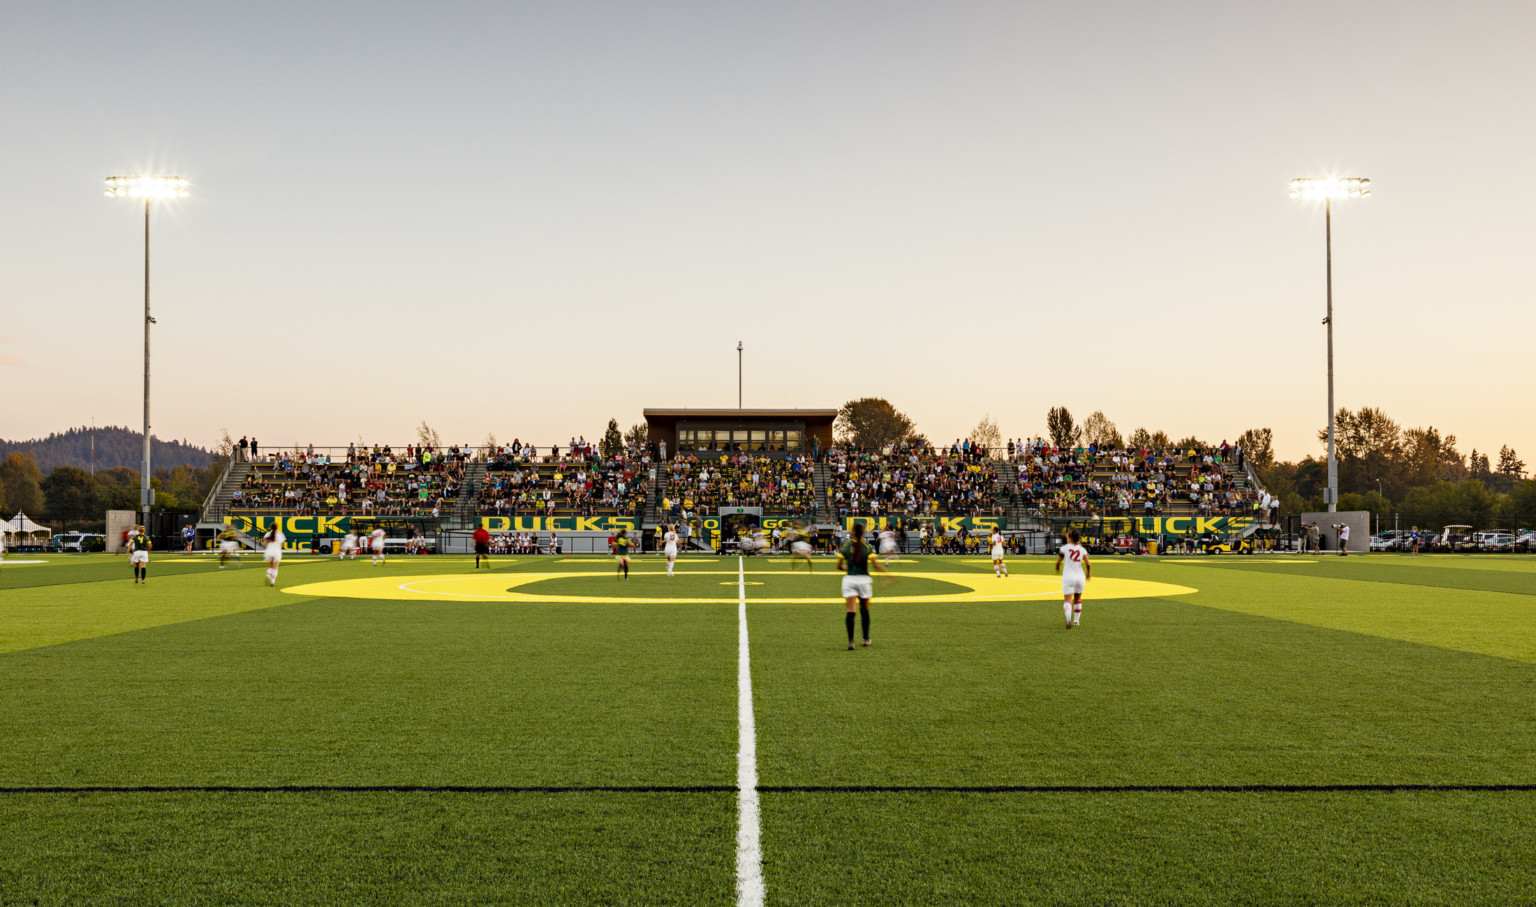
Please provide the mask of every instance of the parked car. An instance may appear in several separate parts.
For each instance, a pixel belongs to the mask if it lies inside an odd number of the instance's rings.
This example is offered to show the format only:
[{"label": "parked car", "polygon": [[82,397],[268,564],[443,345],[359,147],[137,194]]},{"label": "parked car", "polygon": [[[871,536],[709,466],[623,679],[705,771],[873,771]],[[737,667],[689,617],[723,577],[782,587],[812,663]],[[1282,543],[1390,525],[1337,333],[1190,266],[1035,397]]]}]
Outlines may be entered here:
[{"label": "parked car", "polygon": [[1512,533],[1500,530],[1486,532],[1480,533],[1479,546],[1481,550],[1494,552],[1503,551],[1513,551],[1515,537]]},{"label": "parked car", "polygon": [[1399,530],[1386,530],[1371,538],[1369,547],[1370,551],[1390,551],[1403,549],[1406,545],[1408,537],[1408,532]]},{"label": "parked car", "polygon": [[1528,552],[1536,551],[1536,530],[1527,530],[1518,534],[1515,541],[1514,546],[1516,550]]},{"label": "parked car", "polygon": [[96,533],[68,532],[57,537],[56,549],[60,551],[71,552],[101,551],[105,549],[105,536]]},{"label": "parked car", "polygon": [[1440,550],[1459,550],[1470,543],[1472,526],[1465,524],[1451,524],[1445,526],[1438,536],[1432,540],[1432,544]]}]

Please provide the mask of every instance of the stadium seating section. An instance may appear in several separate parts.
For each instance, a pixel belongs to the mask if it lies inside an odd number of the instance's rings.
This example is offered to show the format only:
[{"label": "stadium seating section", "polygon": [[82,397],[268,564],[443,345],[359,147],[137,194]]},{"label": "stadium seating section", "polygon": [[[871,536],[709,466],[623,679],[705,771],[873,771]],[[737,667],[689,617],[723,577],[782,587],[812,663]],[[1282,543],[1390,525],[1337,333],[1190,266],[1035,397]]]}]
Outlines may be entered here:
[{"label": "stadium seating section", "polygon": [[676,456],[657,469],[659,485],[652,485],[652,452],[631,446],[606,455],[584,441],[538,449],[516,442],[491,448],[356,448],[268,453],[253,465],[228,505],[230,514],[355,515],[414,517],[545,516],[629,516],[662,520],[713,515],[729,507],[760,507],[768,516],[795,516],[824,521],[857,516],[910,517],[961,516],[1066,517],[1259,515],[1261,493],[1221,449],[1133,450],[1087,447],[1059,449],[1037,440],[987,452],[960,444],[938,449],[923,443],[892,445],[876,452],[839,445],[824,452],[819,461],[803,456],[773,457],[759,454]]},{"label": "stadium seating section", "polygon": [[686,511],[708,516],[723,507],[762,507],[766,514],[811,516],[817,511],[814,466],[806,456],[779,458],[743,454],[715,458],[680,455],[669,463],[667,497],[663,509],[668,516],[677,517]]},{"label": "stadium seating section", "polygon": [[615,515],[643,516],[650,489],[649,477],[650,461],[646,452],[627,448],[607,457],[591,445],[572,445],[568,450],[541,457],[533,447],[507,446],[490,452],[475,502],[476,514],[483,516],[608,516]]},{"label": "stadium seating section", "polygon": [[387,446],[352,450],[340,457],[309,450],[271,453],[255,463],[230,501],[231,514],[356,515],[424,517],[444,516],[452,512],[468,457],[464,452],[409,446],[398,452]]}]

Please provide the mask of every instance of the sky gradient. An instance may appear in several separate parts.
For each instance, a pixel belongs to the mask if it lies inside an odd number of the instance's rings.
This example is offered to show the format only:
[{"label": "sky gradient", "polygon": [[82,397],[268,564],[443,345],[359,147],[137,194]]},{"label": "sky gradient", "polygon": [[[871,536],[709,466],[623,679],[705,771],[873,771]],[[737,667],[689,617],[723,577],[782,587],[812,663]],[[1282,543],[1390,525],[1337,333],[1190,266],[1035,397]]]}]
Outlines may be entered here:
[{"label": "sky gradient", "polygon": [[1322,206],[1286,197],[1292,176],[1369,176],[1375,195],[1334,210],[1337,404],[1381,407],[1406,427],[1432,425],[1456,434],[1463,452],[1509,444],[1536,463],[1536,421],[1529,418],[1536,135],[1536,6],[1529,3],[1065,4],[969,3],[342,4],[72,4],[8,3],[0,33],[0,162],[7,186],[0,228],[0,437],[27,438],[86,423],[141,424],[142,207],[101,193],[107,175],[167,172],[190,177],[192,196],[154,211],[155,434],[210,445],[223,427],[269,444],[409,441],[423,418],[454,443],[518,437],[544,444],[639,421],[642,408],[734,405],[737,340],[745,341],[746,406],[834,407],[855,396],[887,396],[937,442],[961,436],[989,412],[1008,437],[1042,433],[1048,406],[1216,441],[1269,425],[1283,458],[1312,454],[1326,415]]}]

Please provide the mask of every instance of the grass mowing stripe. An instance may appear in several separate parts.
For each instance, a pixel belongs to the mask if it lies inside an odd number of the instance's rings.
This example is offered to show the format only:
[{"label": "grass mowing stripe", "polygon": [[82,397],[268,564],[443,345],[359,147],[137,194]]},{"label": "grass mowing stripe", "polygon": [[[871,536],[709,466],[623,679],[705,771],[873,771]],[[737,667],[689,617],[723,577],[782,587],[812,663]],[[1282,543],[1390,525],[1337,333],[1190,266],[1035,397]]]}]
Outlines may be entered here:
[{"label": "grass mowing stripe", "polygon": [[[1013,785],[760,785],[755,793],[782,794],[818,793],[833,794],[951,793],[962,794],[1244,793],[1335,793],[1452,792],[1485,793],[1536,792],[1536,783],[1449,783],[1238,784]],[[719,794],[741,792],[738,785],[410,785],[309,785],[270,785],[0,786],[0,795],[151,794],[206,793],[210,794],[413,793],[484,794],[677,793]]]},{"label": "grass mowing stripe", "polygon": [[1215,784],[1031,785],[763,785],[759,792],[774,794],[799,793],[821,793],[836,794],[859,793],[881,794],[896,793],[1017,794],[1188,793],[1351,793],[1434,792],[1480,792],[1489,793],[1536,792],[1536,783],[1348,783],[1326,784]]},{"label": "grass mowing stripe", "polygon": [[738,555],[738,715],[739,737],[738,766],[738,826],[736,864],[737,907],[761,907],[765,898],[761,849],[761,831],[755,732],[747,618],[744,560]]},{"label": "grass mowing stripe", "polygon": [[124,786],[91,785],[81,786],[0,786],[0,795],[53,794],[120,794],[209,793],[213,794],[242,793],[268,794],[277,793],[453,793],[478,794],[576,793],[735,793],[739,788],[729,785],[489,785],[322,785],[146,785]]},{"label": "grass mowing stripe", "polygon": [[[1525,575],[1523,571],[1506,570],[1478,572],[1464,568],[1413,567],[1393,564],[1377,565],[1381,572],[1371,576],[1326,574],[1317,572],[1273,568],[1302,566],[1289,564],[1221,562],[1201,565],[1232,571],[1269,573],[1275,575],[1320,577],[1339,581],[1450,589],[1531,596],[1536,596],[1536,577]],[[1340,560],[1341,569],[1356,569],[1355,563],[1372,563],[1363,557],[1346,565]]]}]

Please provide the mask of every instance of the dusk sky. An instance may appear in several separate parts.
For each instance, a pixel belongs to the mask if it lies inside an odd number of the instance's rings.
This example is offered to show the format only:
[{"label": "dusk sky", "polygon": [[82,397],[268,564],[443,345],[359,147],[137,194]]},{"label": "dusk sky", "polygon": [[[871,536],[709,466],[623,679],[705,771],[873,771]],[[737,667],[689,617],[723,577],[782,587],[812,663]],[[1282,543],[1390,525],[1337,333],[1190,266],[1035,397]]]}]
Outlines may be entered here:
[{"label": "dusk sky", "polygon": [[831,408],[860,395],[886,396],[938,442],[961,436],[989,412],[1009,437],[1042,434],[1048,406],[1216,441],[1270,425],[1283,458],[1313,454],[1325,414],[1323,206],[1287,198],[1287,180],[1300,176],[1368,176],[1374,197],[1334,206],[1337,404],[1381,407],[1406,427],[1434,425],[1482,452],[1508,443],[1536,464],[1536,422],[1530,416],[1536,209],[1536,4],[1521,2],[1047,4],[997,3],[90,4],[22,1],[0,16],[0,170],[6,183],[0,229],[0,438],[27,438],[84,424],[141,424],[142,204],[103,196],[105,176],[171,172],[191,179],[191,196],[153,212],[154,434],[209,445],[224,427],[274,445],[412,441],[423,418],[454,443],[518,437],[545,445],[641,420],[641,408],[735,406],[737,340],[745,341],[745,405]]}]

